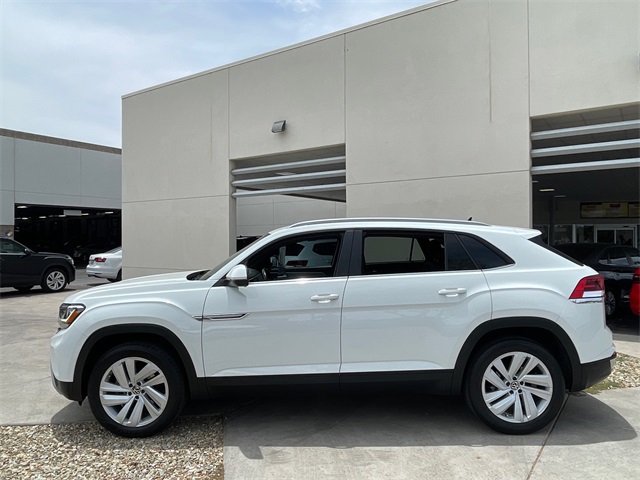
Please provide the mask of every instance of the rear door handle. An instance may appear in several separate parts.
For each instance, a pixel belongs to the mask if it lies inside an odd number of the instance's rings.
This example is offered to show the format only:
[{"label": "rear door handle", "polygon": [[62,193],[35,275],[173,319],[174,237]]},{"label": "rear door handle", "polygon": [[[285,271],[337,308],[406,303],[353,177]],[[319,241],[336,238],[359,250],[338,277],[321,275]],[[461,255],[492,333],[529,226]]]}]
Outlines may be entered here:
[{"label": "rear door handle", "polygon": [[451,298],[451,297],[455,297],[459,295],[466,294],[467,290],[464,288],[446,288],[438,291],[438,294],[441,295]]},{"label": "rear door handle", "polygon": [[310,299],[319,303],[328,303],[339,298],[339,294],[321,294],[319,295],[313,295]]}]

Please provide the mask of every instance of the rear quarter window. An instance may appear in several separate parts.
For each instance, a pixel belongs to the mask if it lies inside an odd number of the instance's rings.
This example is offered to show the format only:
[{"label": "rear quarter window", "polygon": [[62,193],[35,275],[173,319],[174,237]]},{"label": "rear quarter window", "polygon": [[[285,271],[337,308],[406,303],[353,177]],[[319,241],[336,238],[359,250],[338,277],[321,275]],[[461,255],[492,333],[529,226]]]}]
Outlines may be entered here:
[{"label": "rear quarter window", "polygon": [[531,242],[559,256],[575,264],[580,266],[585,265],[579,261],[567,254],[552,247],[548,245],[542,240],[542,236],[538,235],[529,239]]},{"label": "rear quarter window", "polygon": [[466,235],[459,235],[460,240],[472,258],[480,269],[489,269],[512,265],[515,263],[512,259],[495,247],[477,238]]}]

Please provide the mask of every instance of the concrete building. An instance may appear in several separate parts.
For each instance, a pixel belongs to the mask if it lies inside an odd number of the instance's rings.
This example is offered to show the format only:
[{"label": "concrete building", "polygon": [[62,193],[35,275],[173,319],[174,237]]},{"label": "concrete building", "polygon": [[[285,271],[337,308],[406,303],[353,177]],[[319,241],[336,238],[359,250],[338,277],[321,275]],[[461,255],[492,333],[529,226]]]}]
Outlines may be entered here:
[{"label": "concrete building", "polygon": [[47,251],[59,251],[71,249],[75,245],[84,244],[119,245],[121,234],[121,150],[116,148],[4,129],[0,130],[0,235],[13,237],[32,248]]},{"label": "concrete building", "polygon": [[[123,232],[125,277],[213,265],[235,249],[236,233],[260,234],[281,223],[273,212],[278,193],[294,199],[288,211],[304,212],[304,198],[328,201],[313,216],[397,216],[455,218],[541,228],[550,242],[607,240],[636,244],[640,235],[638,205],[640,194],[640,37],[639,4],[635,1],[576,2],[463,0],[444,0],[270,53],[127,95],[123,99]],[[237,220],[240,211],[246,220]]]}]

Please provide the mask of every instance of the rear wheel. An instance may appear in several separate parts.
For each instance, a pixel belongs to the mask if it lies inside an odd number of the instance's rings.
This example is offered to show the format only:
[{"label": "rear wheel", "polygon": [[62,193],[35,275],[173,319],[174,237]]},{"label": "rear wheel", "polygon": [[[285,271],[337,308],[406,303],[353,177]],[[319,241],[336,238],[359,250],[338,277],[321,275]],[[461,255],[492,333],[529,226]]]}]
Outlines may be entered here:
[{"label": "rear wheel", "polygon": [[502,341],[493,345],[473,360],[471,369],[466,379],[465,392],[468,405],[484,422],[496,431],[509,434],[526,434],[534,432],[548,425],[559,414],[563,401],[565,388],[563,375],[558,363],[548,351],[536,343],[523,339],[512,339]]},{"label": "rear wheel", "polygon": [[122,272],[123,271],[119,270],[116,277],[112,279],[113,278],[109,278],[108,280],[113,283],[114,282],[118,282],[122,280]]},{"label": "rear wheel", "polygon": [[41,284],[41,288],[46,292],[58,292],[64,290],[64,289],[68,283],[67,274],[65,270],[59,267],[55,267],[50,269],[46,272],[44,276]]},{"label": "rear wheel", "polygon": [[156,434],[168,426],[181,411],[185,401],[185,389],[183,377],[180,369],[171,356],[159,347],[149,344],[124,344],[109,351],[97,362],[91,373],[88,386],[88,397],[91,409],[96,418],[105,428],[118,435],[129,437],[146,437]]}]

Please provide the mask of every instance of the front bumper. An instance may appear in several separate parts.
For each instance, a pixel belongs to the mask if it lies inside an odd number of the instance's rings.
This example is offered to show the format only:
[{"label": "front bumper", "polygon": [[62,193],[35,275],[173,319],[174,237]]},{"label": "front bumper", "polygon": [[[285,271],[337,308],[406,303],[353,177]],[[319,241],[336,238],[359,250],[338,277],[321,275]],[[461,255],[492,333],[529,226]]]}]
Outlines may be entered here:
[{"label": "front bumper", "polygon": [[70,400],[81,402],[84,398],[81,391],[80,385],[74,382],[63,382],[57,379],[51,370],[51,377],[54,388],[62,395]]},{"label": "front bumper", "polygon": [[581,365],[581,372],[580,377],[574,380],[574,384],[571,390],[573,392],[580,391],[598,383],[608,377],[612,371],[614,366],[617,354],[615,351],[611,357]]}]

